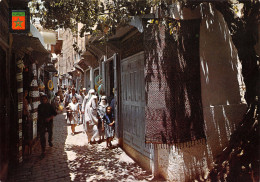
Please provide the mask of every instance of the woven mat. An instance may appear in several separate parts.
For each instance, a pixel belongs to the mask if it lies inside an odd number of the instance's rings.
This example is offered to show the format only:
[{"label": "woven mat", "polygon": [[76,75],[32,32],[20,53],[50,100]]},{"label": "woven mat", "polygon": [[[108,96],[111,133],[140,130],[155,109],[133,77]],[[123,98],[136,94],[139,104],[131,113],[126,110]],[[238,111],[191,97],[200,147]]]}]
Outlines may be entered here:
[{"label": "woven mat", "polygon": [[187,20],[183,21],[180,21],[180,30],[179,37],[177,41],[169,34],[169,30],[165,30],[164,26],[153,25],[145,26],[144,36],[145,58],[145,70],[146,88],[147,104],[145,116],[146,120],[146,143],[165,144],[171,144],[189,142],[205,138],[203,126],[203,112],[201,100],[200,66],[199,49],[199,42],[200,20]]}]

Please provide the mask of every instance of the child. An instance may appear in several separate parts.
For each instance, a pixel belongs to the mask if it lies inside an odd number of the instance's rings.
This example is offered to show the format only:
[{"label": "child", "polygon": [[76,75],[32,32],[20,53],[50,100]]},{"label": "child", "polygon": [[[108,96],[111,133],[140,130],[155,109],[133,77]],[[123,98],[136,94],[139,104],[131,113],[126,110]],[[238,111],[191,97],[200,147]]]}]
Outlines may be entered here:
[{"label": "child", "polygon": [[77,102],[77,99],[74,95],[72,98],[72,102],[68,104],[70,105],[67,106],[68,117],[67,115],[67,123],[71,125],[71,129],[72,131],[71,135],[74,136],[75,134],[75,128],[78,123],[78,114],[80,114],[80,111],[79,106]]},{"label": "child", "polygon": [[109,105],[106,109],[106,113],[103,117],[103,125],[102,127],[103,129],[105,125],[105,131],[106,141],[106,145],[108,148],[112,147],[112,143],[111,142],[113,138],[114,134],[114,122],[115,124],[114,116],[112,114],[112,109]]},{"label": "child", "polygon": [[99,137],[99,142],[102,142],[104,138],[104,127],[103,122],[102,120],[104,116],[106,113],[106,109],[108,106],[107,100],[106,96],[102,96],[101,99],[101,100],[98,107],[98,127],[99,135],[100,139]]}]

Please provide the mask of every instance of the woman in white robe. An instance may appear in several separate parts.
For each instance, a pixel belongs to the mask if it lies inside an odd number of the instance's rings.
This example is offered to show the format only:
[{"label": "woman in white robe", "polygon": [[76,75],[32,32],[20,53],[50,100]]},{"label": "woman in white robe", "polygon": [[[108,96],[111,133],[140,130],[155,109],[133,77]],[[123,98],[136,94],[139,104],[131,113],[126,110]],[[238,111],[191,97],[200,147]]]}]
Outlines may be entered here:
[{"label": "woman in white robe", "polygon": [[[91,97],[84,106],[85,120],[87,126],[87,130],[88,142],[91,143],[95,143],[95,138],[98,137],[98,123],[97,112],[98,106],[97,101],[97,97],[94,92],[90,90],[91,95],[90,95]],[[83,102],[84,104],[84,101]]]},{"label": "woman in white robe", "polygon": [[87,108],[86,106],[89,101],[91,98],[91,96],[95,94],[95,93],[94,89],[90,89],[88,93],[84,98],[82,103],[82,107],[81,109],[82,113],[83,125],[83,132],[86,133],[87,131],[87,125],[85,117],[86,117],[87,113]]}]

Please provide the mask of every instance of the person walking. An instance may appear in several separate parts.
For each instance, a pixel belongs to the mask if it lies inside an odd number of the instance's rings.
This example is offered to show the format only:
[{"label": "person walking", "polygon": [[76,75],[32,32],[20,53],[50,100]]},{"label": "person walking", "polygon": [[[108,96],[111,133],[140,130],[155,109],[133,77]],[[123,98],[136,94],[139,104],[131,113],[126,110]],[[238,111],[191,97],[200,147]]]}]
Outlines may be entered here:
[{"label": "person walking", "polygon": [[101,100],[98,107],[98,126],[99,138],[100,136],[99,141],[102,142],[104,138],[104,126],[103,119],[102,119],[106,113],[106,109],[109,105],[108,106],[107,98],[106,96],[102,96],[101,99]]},{"label": "person walking", "polygon": [[86,88],[84,88],[82,89],[84,97],[83,98],[87,95],[87,93]]},{"label": "person walking", "polygon": [[114,117],[112,113],[112,109],[109,105],[107,108],[106,106],[106,113],[103,117],[102,120],[103,118],[105,131],[106,141],[106,147],[111,148],[112,146],[111,140],[112,142],[114,135],[114,126],[115,122]]},{"label": "person walking", "polygon": [[64,97],[62,91],[62,90],[63,89],[59,88],[56,94],[56,96],[59,96],[60,98],[60,102],[63,102],[64,101]]},{"label": "person walking", "polygon": [[[84,97],[82,91],[82,90],[80,90],[79,94],[75,94],[78,101],[79,108],[80,112],[82,108],[83,99]],[[83,124],[82,114],[80,114],[81,112],[80,113],[78,114],[79,120],[78,125]]]},{"label": "person walking", "polygon": [[[95,139],[98,137],[99,134],[98,129],[98,121],[97,114],[98,104],[97,106],[98,99],[96,95],[93,95],[89,103],[88,112],[87,116],[89,116],[86,122],[90,124],[86,125],[88,126],[87,130],[89,134],[89,136],[91,136],[90,143],[91,144],[97,143]],[[92,134],[92,137],[91,135]]]},{"label": "person walking", "polygon": [[48,138],[49,146],[51,147],[53,146],[52,142],[53,130],[53,119],[57,114],[56,110],[53,107],[48,101],[48,99],[47,95],[42,95],[41,98],[41,103],[38,107],[38,123],[37,121],[38,126],[38,130],[40,134],[40,140],[42,152],[41,157],[43,158],[45,154],[46,141],[45,136],[46,128],[48,133]]},{"label": "person walking", "polygon": [[83,126],[83,131],[86,135],[87,129],[87,123],[85,117],[87,112],[87,108],[86,106],[89,101],[91,98],[91,96],[95,94],[95,93],[94,89],[90,89],[87,95],[86,96],[85,95],[82,103],[81,114],[82,112]]},{"label": "person walking", "polygon": [[[69,94],[67,94],[66,99],[67,104],[66,107],[66,109],[68,105],[72,102],[72,98],[75,97],[76,97],[77,103],[78,103],[80,99],[81,102],[82,99],[80,95],[76,93],[76,91],[74,87],[71,88],[71,93]],[[66,116],[65,119],[66,121],[68,118],[68,116]]]},{"label": "person walking", "polygon": [[64,102],[64,106],[67,107],[70,102],[71,86],[70,88],[70,85],[64,95],[64,99],[65,97]]},{"label": "person walking", "polygon": [[[92,88],[89,92],[91,95],[88,97],[90,98],[89,101],[86,101],[86,105],[83,100],[83,106],[85,106],[81,109],[84,109],[85,116],[85,120],[87,128],[87,130],[88,142],[91,144],[95,143],[95,139],[98,135],[98,129],[97,124],[98,126],[97,111],[98,106],[97,103],[97,95],[96,97],[95,92]],[[87,99],[85,96],[84,100]]]},{"label": "person walking", "polygon": [[78,123],[78,114],[80,114],[79,104],[77,103],[77,99],[74,95],[72,98],[72,102],[67,106],[67,114],[68,112],[67,119],[67,123],[70,124],[72,133],[71,133],[74,137],[75,133],[75,128]]},{"label": "person walking", "polygon": [[75,96],[77,100],[77,102],[81,102],[82,104],[82,99],[80,95],[76,93],[76,91],[74,87],[71,89],[71,93],[69,95],[68,102],[71,103],[72,101],[72,97]]}]

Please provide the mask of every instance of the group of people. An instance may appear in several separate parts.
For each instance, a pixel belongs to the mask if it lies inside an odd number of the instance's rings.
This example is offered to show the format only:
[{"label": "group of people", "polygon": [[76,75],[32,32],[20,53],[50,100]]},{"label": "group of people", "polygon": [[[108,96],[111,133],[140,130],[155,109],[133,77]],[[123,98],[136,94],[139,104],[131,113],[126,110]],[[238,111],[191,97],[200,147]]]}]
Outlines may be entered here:
[{"label": "group of people", "polygon": [[[95,89],[90,89],[86,95],[86,88],[82,89],[78,95],[74,87],[70,88],[70,86],[64,94],[60,90],[55,94],[58,99],[58,104],[63,102],[66,109],[67,114],[65,118],[67,122],[71,127],[71,135],[74,136],[75,134],[75,129],[77,125],[83,124],[83,132],[87,135],[88,143],[93,144],[98,142],[99,143],[106,139],[106,144],[107,148],[111,148],[114,135],[114,128],[115,124],[114,113],[114,99],[112,99],[109,106],[107,97],[103,95],[99,97],[95,94]],[[38,131],[39,131],[42,150],[42,157],[44,157],[46,145],[45,132],[48,131],[48,138],[49,146],[52,147],[53,146],[52,139],[53,117],[57,115],[57,107],[55,110],[55,105],[51,104],[48,100],[48,96],[44,94],[41,97],[41,103],[38,107]]]},{"label": "group of people", "polygon": [[106,137],[107,148],[113,147],[112,146],[111,142],[114,136],[114,127],[115,123],[113,111],[114,111],[113,104],[114,100],[110,101],[112,102],[112,108],[108,103],[107,97],[103,95],[99,97],[95,94],[95,89],[90,89],[86,95],[86,88],[83,88],[83,92],[81,92],[78,95],[73,87],[70,94],[70,88],[65,94],[64,101],[67,112],[67,116],[66,118],[67,122],[71,127],[71,134],[75,136],[75,127],[80,124],[83,124],[83,132],[87,135],[88,141],[91,145],[97,142],[102,142]]}]

